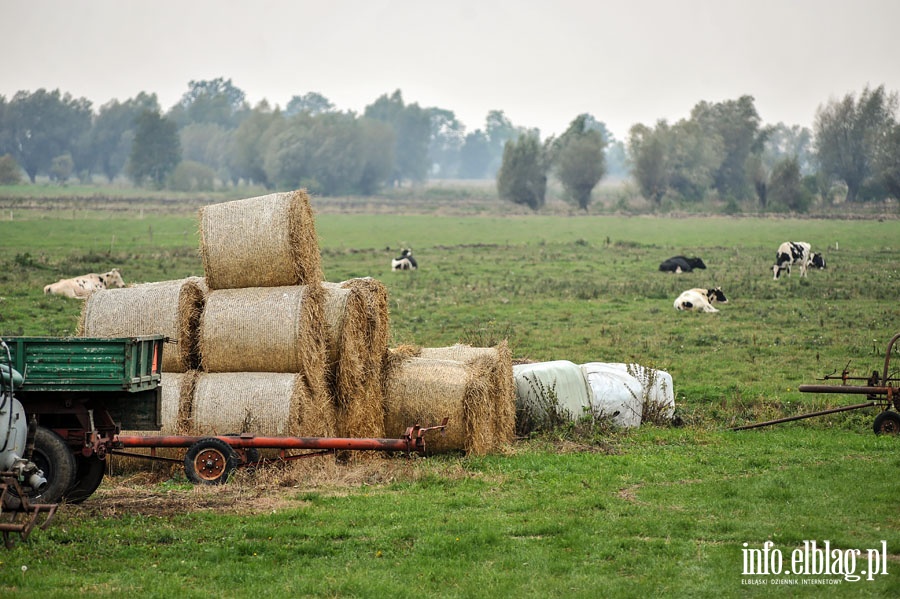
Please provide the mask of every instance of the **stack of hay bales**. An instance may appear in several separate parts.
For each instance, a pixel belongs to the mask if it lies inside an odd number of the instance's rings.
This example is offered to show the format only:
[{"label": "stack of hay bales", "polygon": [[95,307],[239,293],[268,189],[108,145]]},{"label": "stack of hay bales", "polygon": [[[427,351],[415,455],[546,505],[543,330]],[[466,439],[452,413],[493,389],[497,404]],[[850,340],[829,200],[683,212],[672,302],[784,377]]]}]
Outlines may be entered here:
[{"label": "stack of hay bales", "polygon": [[268,436],[400,437],[413,423],[428,427],[450,418],[446,434],[432,433],[425,442],[430,452],[461,450],[484,455],[513,440],[515,432],[515,391],[510,350],[506,342],[490,349],[459,345],[446,348],[387,348],[390,338],[387,288],[379,281],[367,277],[332,283],[324,281],[312,208],[303,190],[210,205],[199,212],[200,254],[205,276],[97,292],[84,303],[79,333],[86,336],[164,335],[170,339],[163,353],[162,434],[217,435],[247,432]]},{"label": "stack of hay bales", "polygon": [[479,348],[460,344],[443,348],[421,348],[414,346],[402,346],[391,351],[387,358],[384,378],[385,412],[385,431],[388,436],[400,436],[410,424],[431,425],[448,416],[450,424],[443,435],[433,434],[426,439],[426,447],[432,452],[460,450],[475,454],[488,454],[513,439],[515,427],[515,400],[511,355],[506,341],[493,348]]},{"label": "stack of hay bales", "polygon": [[200,212],[200,252],[209,292],[199,326],[201,372],[195,388],[192,410],[194,434],[223,434],[250,430],[260,435],[329,436],[335,435],[335,411],[326,381],[325,294],[313,213],[305,191],[294,191],[206,206]]}]

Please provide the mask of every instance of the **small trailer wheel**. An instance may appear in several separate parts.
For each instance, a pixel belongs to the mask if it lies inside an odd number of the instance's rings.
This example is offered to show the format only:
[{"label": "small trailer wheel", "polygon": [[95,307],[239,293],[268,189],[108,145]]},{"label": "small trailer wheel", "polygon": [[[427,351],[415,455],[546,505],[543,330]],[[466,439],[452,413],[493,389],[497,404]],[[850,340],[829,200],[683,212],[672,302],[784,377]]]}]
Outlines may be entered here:
[{"label": "small trailer wheel", "polygon": [[205,484],[209,485],[225,483],[229,475],[238,465],[240,461],[234,449],[226,441],[211,437],[202,439],[190,446],[185,456],[184,463],[185,472],[188,479],[195,484]]},{"label": "small trailer wheel", "polygon": [[874,432],[878,434],[896,435],[900,434],[900,414],[889,410],[885,410],[876,416],[873,426]]}]

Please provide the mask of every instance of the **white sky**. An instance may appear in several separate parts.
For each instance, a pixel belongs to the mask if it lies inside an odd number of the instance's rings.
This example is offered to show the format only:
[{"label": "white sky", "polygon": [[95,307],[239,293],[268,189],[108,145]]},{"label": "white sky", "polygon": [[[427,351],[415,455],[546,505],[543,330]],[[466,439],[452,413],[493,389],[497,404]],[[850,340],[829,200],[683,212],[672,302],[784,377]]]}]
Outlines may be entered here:
[{"label": "white sky", "polygon": [[56,89],[93,101],[95,110],[110,99],[127,100],[141,91],[156,93],[165,111],[188,90],[188,81],[223,77],[245,92],[252,105],[263,99],[284,107],[292,96],[314,91],[327,97],[338,109],[360,113],[379,96],[400,89],[406,102],[452,110],[470,131],[483,127],[488,110],[502,110],[515,126],[539,127],[543,136],[561,133],[576,115],[587,112],[604,123],[622,141],[633,124],[686,118],[697,101],[717,102],[752,95],[763,123],[811,126],[818,106],[850,93],[858,95],[866,85],[900,92],[900,44],[897,40],[900,0],[505,0],[456,0],[440,3],[427,0],[254,0],[246,3],[234,0],[0,0],[0,93],[9,100],[19,90]]}]

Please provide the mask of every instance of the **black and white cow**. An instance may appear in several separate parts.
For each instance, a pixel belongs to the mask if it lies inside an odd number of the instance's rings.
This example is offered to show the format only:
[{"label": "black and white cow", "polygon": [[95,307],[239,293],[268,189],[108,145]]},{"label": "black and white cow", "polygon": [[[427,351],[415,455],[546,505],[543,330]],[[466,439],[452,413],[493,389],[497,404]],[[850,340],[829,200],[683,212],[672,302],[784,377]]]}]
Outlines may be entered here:
[{"label": "black and white cow", "polygon": [[684,291],[679,296],[674,303],[675,310],[690,310],[704,312],[718,312],[719,310],[711,305],[715,302],[722,303],[727,303],[727,299],[720,287],[710,289],[696,288]]},{"label": "black and white cow", "polygon": [[694,269],[705,269],[706,266],[700,257],[689,258],[682,256],[674,256],[662,262],[659,266],[659,271],[678,273],[690,272]]},{"label": "black and white cow", "polygon": [[800,276],[805,277],[810,266],[822,269],[826,268],[826,263],[824,257],[821,253],[812,253],[810,244],[806,242],[784,242],[779,247],[776,254],[776,262],[773,266],[773,279],[778,279],[782,271],[787,271],[789,276],[791,273],[791,266],[797,263],[800,267]]},{"label": "black and white cow", "polygon": [[407,248],[402,250],[401,254],[398,258],[392,259],[391,266],[393,271],[404,270],[417,270],[417,263],[412,254],[412,250]]}]

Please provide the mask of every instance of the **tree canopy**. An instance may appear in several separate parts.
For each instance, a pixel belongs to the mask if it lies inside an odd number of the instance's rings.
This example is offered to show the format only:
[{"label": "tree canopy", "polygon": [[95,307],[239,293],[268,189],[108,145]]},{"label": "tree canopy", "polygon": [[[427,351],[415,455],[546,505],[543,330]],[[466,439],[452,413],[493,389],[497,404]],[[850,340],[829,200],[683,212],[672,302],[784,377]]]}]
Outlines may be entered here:
[{"label": "tree canopy", "polygon": [[887,144],[896,121],[898,98],[896,93],[887,93],[882,85],[872,90],[867,85],[857,101],[853,94],[846,94],[842,100],[834,100],[819,108],[816,114],[814,127],[817,147],[817,157],[823,173],[845,183],[847,187],[846,201],[853,202],[862,199],[860,193],[865,183],[876,174],[876,165],[889,150]]},{"label": "tree canopy", "polygon": [[502,199],[529,206],[533,210],[538,210],[545,204],[548,164],[545,150],[542,146],[537,134],[526,134],[513,141],[508,141],[504,149],[502,164],[497,176],[497,184],[498,194]]},{"label": "tree canopy", "polygon": [[0,150],[0,154],[8,153],[13,156],[33,183],[39,172],[49,172],[54,159],[68,152],[71,156],[77,143],[90,131],[92,116],[91,102],[83,98],[77,100],[67,93],[63,94],[58,90],[48,91],[40,89],[32,93],[18,92],[4,109],[2,127],[4,133],[0,140],[4,145]]},{"label": "tree canopy", "polygon": [[606,139],[604,135],[606,128],[602,123],[597,123],[589,114],[582,114],[575,118],[561,137],[552,143],[552,163],[556,175],[562,184],[568,196],[583,210],[587,210],[591,200],[591,193],[606,172],[605,155]]},{"label": "tree canopy", "polygon": [[142,185],[148,178],[157,188],[162,188],[167,176],[173,171],[181,160],[181,148],[176,123],[153,111],[145,111],[137,118],[135,136],[128,165],[129,176],[138,185]]}]

